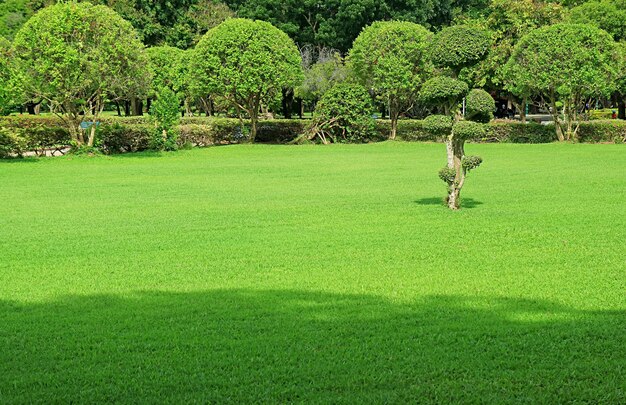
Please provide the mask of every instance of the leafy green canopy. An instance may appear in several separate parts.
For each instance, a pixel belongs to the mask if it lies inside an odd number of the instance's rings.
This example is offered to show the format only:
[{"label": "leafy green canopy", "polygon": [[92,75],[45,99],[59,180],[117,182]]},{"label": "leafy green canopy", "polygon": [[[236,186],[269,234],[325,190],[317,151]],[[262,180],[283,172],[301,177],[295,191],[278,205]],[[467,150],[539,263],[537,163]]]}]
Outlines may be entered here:
[{"label": "leafy green canopy", "polygon": [[286,34],[267,22],[244,19],[230,19],[209,31],[196,46],[191,64],[192,85],[197,96],[216,95],[222,96],[238,109],[246,111],[253,122],[253,138],[256,130],[255,124],[261,104],[272,104],[282,93],[282,89],[296,87],[303,81],[300,52],[293,42]]},{"label": "leafy green canopy", "polygon": [[0,115],[5,115],[9,113],[14,100],[14,89],[13,87],[10,62],[12,58],[11,51],[11,44],[0,36]]},{"label": "leafy green canopy", "polygon": [[583,4],[572,9],[570,15],[570,21],[574,23],[582,23],[594,25],[606,31],[613,36],[616,41],[626,40],[626,0],[602,0],[598,1],[593,1]]},{"label": "leafy green canopy", "polygon": [[47,100],[53,108],[63,112],[73,121],[79,120],[80,113],[101,109],[105,97],[121,98],[131,94],[139,96],[149,83],[148,60],[132,25],[106,6],[96,6],[84,1],[83,3],[61,3],[42,9],[21,28],[14,41],[15,64],[25,96],[29,99]]},{"label": "leafy green canopy", "polygon": [[488,123],[493,119],[493,114],[495,110],[495,102],[492,96],[487,92],[481,89],[472,89],[466,97],[466,119],[477,122]]},{"label": "leafy green canopy", "polygon": [[409,98],[416,92],[430,71],[425,54],[432,35],[427,29],[417,24],[406,22],[376,22],[364,29],[354,43],[349,55],[349,63],[355,75],[363,85],[374,90],[378,94],[388,97]]},{"label": "leafy green canopy", "polygon": [[553,93],[556,97],[587,96],[608,94],[614,87],[614,83],[617,73],[617,49],[612,37],[604,31],[590,25],[578,24],[558,24],[533,31],[520,40],[505,68],[509,89],[514,93],[521,93],[526,87],[534,93],[549,96]]},{"label": "leafy green canopy", "polygon": [[443,107],[445,116],[451,114],[462,98],[466,96],[469,90],[467,83],[447,76],[437,76],[425,82],[419,94],[420,101],[426,105]]},{"label": "leafy green canopy", "polygon": [[407,21],[430,27],[438,27],[449,24],[457,16],[462,13],[479,14],[488,4],[489,0],[448,0],[444,1],[422,0],[328,0],[324,1],[314,0],[227,0],[226,3],[242,17],[269,21],[287,33],[299,44],[310,44],[335,48],[342,52],[347,52],[362,29],[376,21]]},{"label": "leafy green canopy", "polygon": [[150,47],[146,51],[150,61],[149,65],[152,75],[152,81],[150,90],[152,95],[156,94],[161,89],[166,87],[176,92],[178,92],[181,71],[180,67],[184,51],[178,48],[167,46]]},{"label": "leafy green canopy", "polygon": [[303,83],[295,89],[295,95],[307,101],[316,102],[331,88],[336,84],[345,80],[348,74],[347,69],[340,56],[337,54],[330,59],[316,62],[309,68],[305,70]]},{"label": "leafy green canopy", "polygon": [[371,90],[389,104],[390,115],[392,120],[392,132],[390,138],[395,138],[398,116],[404,111],[411,107],[420,87],[431,71],[430,65],[426,54],[432,35],[427,29],[417,24],[406,22],[392,22],[376,22],[364,29],[355,41],[349,56],[349,63],[355,76],[363,86]]},{"label": "leafy green canopy", "polygon": [[371,97],[365,88],[356,83],[344,82],[336,85],[323,95],[315,111],[312,123],[312,128],[324,141],[326,136],[336,141],[354,141],[365,140],[372,132],[374,128],[374,121],[371,115],[373,111]]},{"label": "leafy green canopy", "polygon": [[472,65],[481,60],[488,53],[492,40],[491,33],[483,29],[467,25],[458,25],[445,28],[436,35],[430,48],[431,58],[436,67],[443,68],[448,68],[458,74],[462,68]]}]

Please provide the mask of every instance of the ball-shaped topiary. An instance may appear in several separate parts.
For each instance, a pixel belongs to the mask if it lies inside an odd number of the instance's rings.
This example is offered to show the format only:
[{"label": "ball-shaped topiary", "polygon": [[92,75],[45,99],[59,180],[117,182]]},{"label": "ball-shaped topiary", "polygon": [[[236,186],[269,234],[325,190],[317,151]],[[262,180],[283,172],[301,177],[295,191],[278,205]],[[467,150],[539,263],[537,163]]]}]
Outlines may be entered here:
[{"label": "ball-shaped topiary", "polygon": [[452,117],[444,115],[431,115],[424,119],[422,123],[422,126],[425,131],[436,136],[447,136],[451,133],[453,125],[453,121]]},{"label": "ball-shaped topiary", "polygon": [[458,25],[445,28],[436,35],[430,49],[431,59],[436,67],[445,68],[449,68],[458,72],[464,67],[472,65],[482,59],[487,53],[491,45],[492,37],[490,32],[479,28],[466,25]]},{"label": "ball-shaped topiary", "polygon": [[469,91],[469,86],[464,82],[460,80],[445,76],[438,76],[425,82],[420,92],[419,100],[425,104],[437,106],[442,106],[446,115],[451,113],[451,111]]},{"label": "ball-shaped topiary", "polygon": [[495,110],[495,101],[489,93],[481,89],[472,89],[466,97],[466,119],[472,121],[484,123],[490,122],[493,118],[493,114]]},{"label": "ball-shaped topiary", "polygon": [[374,129],[374,121],[372,117],[373,107],[371,97],[367,90],[362,86],[353,82],[342,82],[332,87],[322,98],[316,107],[310,129],[317,135],[325,141],[326,136],[338,141],[362,141],[367,139]]},{"label": "ball-shaped topiary", "polygon": [[486,133],[486,129],[484,125],[480,123],[471,121],[458,121],[453,127],[453,134],[455,139],[462,140],[480,139],[485,137]]}]

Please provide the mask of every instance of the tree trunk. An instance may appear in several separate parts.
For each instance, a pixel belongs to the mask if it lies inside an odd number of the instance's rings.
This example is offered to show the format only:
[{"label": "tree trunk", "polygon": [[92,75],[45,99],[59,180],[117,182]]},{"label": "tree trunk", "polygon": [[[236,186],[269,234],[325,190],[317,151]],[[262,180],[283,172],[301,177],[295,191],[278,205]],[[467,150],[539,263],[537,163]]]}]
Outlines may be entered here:
[{"label": "tree trunk", "polygon": [[391,140],[396,140],[398,120],[400,113],[399,104],[395,98],[390,97],[389,102],[389,109],[391,124],[391,132],[389,138]]},{"label": "tree trunk", "polygon": [[300,119],[303,119],[304,111],[304,106],[303,99],[301,98],[299,98],[296,100],[297,104],[298,114]]},{"label": "tree trunk", "polygon": [[36,104],[32,103],[27,103],[26,106],[27,110],[29,115],[36,115],[36,111],[35,108]]},{"label": "tree trunk", "polygon": [[119,102],[116,102],[117,116],[119,117],[123,116],[121,115],[121,111],[120,107]]},{"label": "tree trunk", "polygon": [[129,101],[127,100],[125,100],[124,103],[124,108],[125,116],[131,116],[131,106]]},{"label": "tree trunk", "polygon": [[464,158],[464,140],[455,139],[454,134],[451,134],[446,143],[448,158],[448,167],[455,171],[455,177],[453,183],[449,184],[448,193],[446,200],[448,207],[452,210],[456,210],[460,209],[460,195],[465,179],[465,171],[462,166],[463,156]]},{"label": "tree trunk", "polygon": [[563,142],[565,139],[562,128],[560,123],[559,114],[556,104],[556,99],[554,93],[555,92],[552,92],[551,97],[551,106],[552,110],[551,112],[556,130],[556,134],[559,141]]},{"label": "tree trunk", "polygon": [[143,104],[142,100],[138,99],[137,97],[133,97],[132,99],[131,97],[131,105],[132,115],[135,116],[143,116]]},{"label": "tree trunk", "polygon": [[148,114],[150,112],[152,104],[152,100],[151,98],[147,98],[146,102],[147,104],[146,106]]},{"label": "tree trunk", "polygon": [[254,143],[257,133],[257,132],[258,113],[254,114],[250,114],[251,126],[250,139],[250,143]]},{"label": "tree trunk", "polygon": [[282,109],[283,115],[285,119],[292,119],[292,113],[294,97],[294,93],[293,89],[283,89],[282,94]]},{"label": "tree trunk", "polygon": [[618,118],[622,120],[626,120],[626,104],[624,100],[624,97],[620,95],[620,98],[618,102]]}]

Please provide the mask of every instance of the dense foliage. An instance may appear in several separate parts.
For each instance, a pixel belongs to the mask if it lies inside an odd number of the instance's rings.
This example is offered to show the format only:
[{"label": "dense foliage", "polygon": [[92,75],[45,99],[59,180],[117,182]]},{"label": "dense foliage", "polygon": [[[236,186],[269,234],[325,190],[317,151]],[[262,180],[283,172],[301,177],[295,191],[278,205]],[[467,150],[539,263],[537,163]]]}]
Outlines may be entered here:
[{"label": "dense foliage", "polygon": [[[608,95],[615,90],[620,66],[619,55],[615,42],[609,34],[591,25],[577,24],[557,24],[552,26],[541,28],[531,32],[520,40],[506,66],[507,88],[515,94],[523,94],[527,92],[545,97],[550,103],[559,139],[570,139],[574,137],[577,131],[576,122],[579,106],[594,96]],[[564,105],[565,126],[561,126],[561,120],[557,104],[560,100]]]},{"label": "dense foliage", "polygon": [[293,41],[284,33],[267,22],[242,19],[230,19],[208,32],[195,48],[190,67],[195,94],[200,95],[219,95],[228,101],[240,113],[245,112],[252,121],[251,140],[255,139],[259,112],[262,106],[274,102],[282,93],[283,88],[296,86],[302,82],[303,78],[300,55]]},{"label": "dense foliage", "polygon": [[367,140],[374,130],[374,121],[372,117],[372,105],[370,96],[365,88],[355,83],[343,82],[335,86],[324,95],[318,104],[309,129],[309,139],[318,138],[324,143]]},{"label": "dense foliage", "polygon": [[431,71],[429,61],[426,54],[432,35],[427,29],[417,24],[406,22],[376,22],[364,30],[356,39],[349,55],[350,66],[354,74],[363,85],[370,89],[388,104],[392,124],[392,128],[389,138],[395,140],[397,129],[397,122],[400,114],[411,108],[415,101],[419,89]]},{"label": "dense foliage", "polygon": [[466,119],[479,122],[486,123],[490,122],[494,118],[493,114],[495,110],[495,102],[492,96],[484,90],[480,89],[473,89],[468,94],[466,98]]},{"label": "dense foliage", "polygon": [[422,103],[436,107],[441,107],[443,113],[447,115],[455,113],[458,109],[459,104],[463,98],[467,95],[469,88],[467,84],[463,81],[446,76],[437,76],[424,83],[419,96]]},{"label": "dense foliage", "polygon": [[131,94],[138,95],[145,91],[149,78],[147,71],[148,60],[143,51],[143,46],[135,36],[132,26],[112,10],[104,6],[96,6],[86,3],[61,3],[41,10],[20,29],[14,41],[14,58],[17,77],[27,100],[46,100],[52,109],[63,113],[68,121],[70,132],[75,142],[93,147],[95,137],[95,125],[86,141],[78,125],[89,114],[94,122],[104,107],[105,99],[121,99]]},{"label": "dense foliage", "polygon": [[492,40],[491,33],[483,29],[467,25],[458,25],[445,28],[435,36],[430,48],[430,55],[432,60],[436,67],[450,69],[456,77],[462,68],[470,66],[476,63],[485,57],[491,45]]}]

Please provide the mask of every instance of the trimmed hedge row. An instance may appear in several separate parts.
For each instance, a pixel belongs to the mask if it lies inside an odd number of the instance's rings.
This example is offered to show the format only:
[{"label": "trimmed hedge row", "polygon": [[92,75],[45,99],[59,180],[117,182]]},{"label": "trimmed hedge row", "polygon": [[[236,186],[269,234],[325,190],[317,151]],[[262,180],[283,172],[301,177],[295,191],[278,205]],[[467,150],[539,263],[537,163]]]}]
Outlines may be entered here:
[{"label": "trimmed hedge row", "polygon": [[[62,120],[53,116],[10,116],[0,118],[0,157],[19,155],[26,151],[35,151],[41,154],[48,150],[62,147],[70,144],[70,138]],[[140,151],[148,149],[150,138],[154,129],[149,117],[104,117],[98,129],[97,146],[107,153],[119,153]],[[248,138],[247,122],[242,129],[239,119],[204,117],[187,117],[182,119],[179,128],[179,146],[197,146],[201,147],[245,142]],[[476,142],[545,143],[557,141],[554,126],[506,121],[494,121],[487,126],[485,136],[480,139],[472,139]],[[626,143],[626,121],[610,120],[595,120],[581,123],[578,135],[579,142],[602,143]],[[257,141],[264,143],[288,143],[294,140],[305,131],[308,120],[268,120],[259,122]],[[408,141],[442,141],[423,128],[422,120],[401,120],[398,124],[398,139]],[[372,142],[385,140],[390,130],[390,120],[377,120],[374,134],[368,140]]]}]

